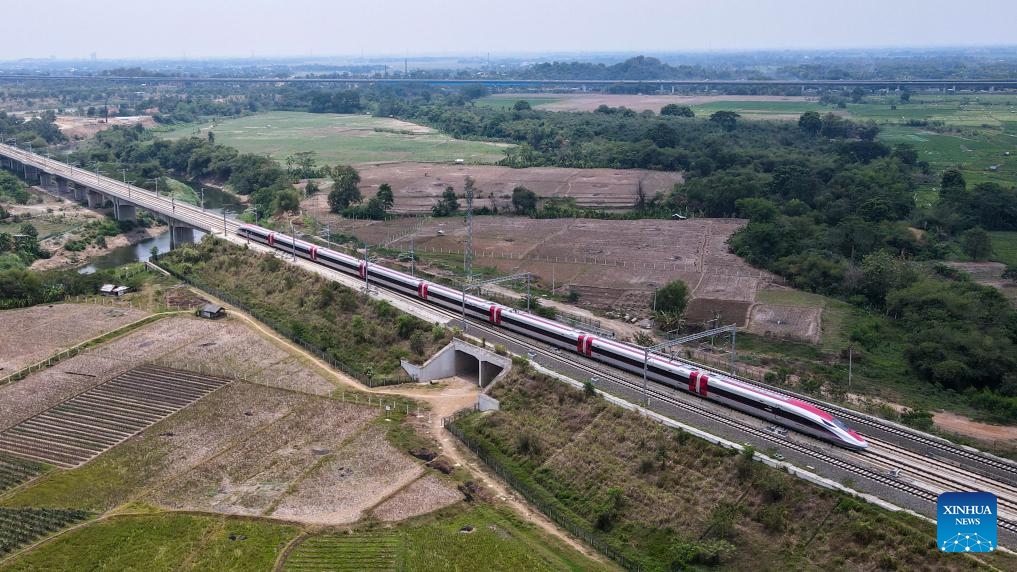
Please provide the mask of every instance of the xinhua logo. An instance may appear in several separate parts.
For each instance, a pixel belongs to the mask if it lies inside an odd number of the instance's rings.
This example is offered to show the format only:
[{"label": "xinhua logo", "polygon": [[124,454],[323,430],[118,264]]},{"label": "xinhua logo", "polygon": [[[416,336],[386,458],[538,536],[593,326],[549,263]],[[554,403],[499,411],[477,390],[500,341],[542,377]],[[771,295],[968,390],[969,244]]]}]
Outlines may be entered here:
[{"label": "xinhua logo", "polygon": [[939,495],[937,505],[937,539],[940,550],[947,552],[992,552],[997,546],[997,500],[994,494],[983,492],[947,492]]}]

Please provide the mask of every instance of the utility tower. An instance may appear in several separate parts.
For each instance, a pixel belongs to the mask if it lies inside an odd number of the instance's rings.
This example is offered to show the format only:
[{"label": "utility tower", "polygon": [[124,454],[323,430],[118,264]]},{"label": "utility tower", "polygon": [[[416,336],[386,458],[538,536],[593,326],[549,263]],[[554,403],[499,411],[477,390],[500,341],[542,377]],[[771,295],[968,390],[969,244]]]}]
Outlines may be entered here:
[{"label": "utility tower", "polygon": [[472,237],[474,182],[472,177],[467,176],[465,180],[465,186],[464,186],[467,209],[466,216],[466,235],[467,235],[464,259],[464,264],[465,278],[467,282],[472,282],[472,266],[473,260]]}]

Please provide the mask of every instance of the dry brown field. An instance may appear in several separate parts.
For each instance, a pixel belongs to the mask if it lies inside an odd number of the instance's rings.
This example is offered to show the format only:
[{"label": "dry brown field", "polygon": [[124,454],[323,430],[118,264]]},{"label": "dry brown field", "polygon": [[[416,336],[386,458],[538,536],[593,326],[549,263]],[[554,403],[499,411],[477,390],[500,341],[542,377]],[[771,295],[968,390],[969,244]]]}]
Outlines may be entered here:
[{"label": "dry brown field", "polygon": [[45,359],[80,343],[145,317],[149,312],[128,307],[82,304],[52,304],[0,312],[0,378],[22,368]]},{"label": "dry brown field", "polygon": [[548,93],[544,94],[508,94],[491,96],[492,98],[507,99],[514,101],[531,97],[553,98],[557,101],[536,105],[537,109],[549,111],[592,111],[601,105],[612,107],[624,106],[637,112],[647,110],[659,112],[662,107],[669,104],[688,105],[699,105],[718,102],[772,102],[776,101],[803,102],[816,101],[816,98],[785,96],[719,95],[688,96],[659,94],[651,95],[607,94],[596,93],[582,94],[563,94]]},{"label": "dry brown field", "polygon": [[[96,510],[107,510],[131,499],[172,508],[273,517],[311,523],[330,524],[355,522],[376,506],[390,519],[405,518],[452,504],[461,498],[455,487],[412,457],[390,445],[385,436],[392,421],[378,419],[384,410],[380,399],[391,405],[396,397],[375,395],[370,405],[348,391],[336,392],[332,377],[234,316],[217,322],[188,317],[172,317],[157,322],[0,389],[0,430],[91,389],[123,401],[138,393],[137,387],[116,390],[116,383],[95,387],[145,362],[205,369],[245,377],[213,392],[73,470],[53,472],[36,484],[44,493],[28,489],[5,501],[13,505],[45,498],[47,506],[65,506],[71,497]],[[67,435],[61,443],[80,444],[82,436]],[[96,483],[94,475],[116,475]],[[415,483],[424,474],[434,477]]]},{"label": "dry brown field", "polygon": [[[511,210],[511,195],[514,188],[521,185],[533,191],[541,198],[558,197],[572,197],[580,207],[616,210],[629,210],[637,200],[637,190],[641,184],[647,196],[651,198],[658,192],[666,194],[683,179],[681,173],[643,170],[608,169],[532,168],[513,169],[508,167],[423,163],[382,163],[356,165],[362,180],[360,187],[366,198],[373,197],[382,183],[391,185],[395,198],[394,212],[402,214],[429,214],[447,186],[452,185],[459,194],[463,191],[465,176],[473,176],[477,190],[475,206]],[[304,208],[314,210],[327,209],[325,196],[305,200]]]},{"label": "dry brown field", "polygon": [[[579,307],[602,312],[622,312],[637,316],[649,316],[654,289],[676,279],[686,281],[695,299],[690,310],[698,319],[712,319],[715,311],[721,311],[727,320],[743,324],[758,289],[780,278],[751,267],[727,250],[726,240],[746,221],[733,219],[652,220],[614,221],[583,219],[542,219],[485,216],[474,218],[474,268],[492,267],[505,274],[531,272],[542,287],[566,294],[570,289],[580,293]],[[353,233],[372,244],[382,244],[394,249],[407,250],[412,233],[415,249],[422,254],[452,253],[445,257],[459,266],[466,239],[465,225],[460,217],[440,219],[403,219],[373,223],[361,222],[332,228],[334,232]]]},{"label": "dry brown field", "polygon": [[779,338],[790,338],[809,341],[818,344],[821,340],[821,320],[822,308],[817,308],[762,304],[755,304],[751,309],[747,331],[762,335]]}]

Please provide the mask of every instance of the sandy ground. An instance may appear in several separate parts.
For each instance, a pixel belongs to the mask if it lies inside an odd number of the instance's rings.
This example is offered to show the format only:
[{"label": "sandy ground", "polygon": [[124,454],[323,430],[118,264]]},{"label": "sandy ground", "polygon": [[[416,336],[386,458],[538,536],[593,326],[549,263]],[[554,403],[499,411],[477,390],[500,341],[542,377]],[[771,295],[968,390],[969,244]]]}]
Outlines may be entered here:
[{"label": "sandy ground", "polygon": [[84,117],[69,115],[58,115],[55,123],[65,135],[73,141],[91,139],[99,132],[110,128],[116,125],[122,125],[126,126],[140,124],[147,128],[156,126],[154,119],[150,116],[110,117],[109,123],[105,123],[103,118],[91,117]]},{"label": "sandy ground", "polygon": [[948,431],[985,441],[1008,441],[1012,443],[1017,442],[1017,427],[1009,426],[990,425],[973,421],[965,417],[950,412],[941,411],[933,413],[933,420],[936,425]]},{"label": "sandy ground", "polygon": [[792,338],[806,341],[817,344],[821,341],[821,308],[812,308],[764,304],[754,304],[750,311],[748,331],[766,336],[780,338]]},{"label": "sandy ground", "polygon": [[54,355],[77,344],[147,316],[148,312],[133,308],[74,304],[54,304],[0,312],[0,378],[21,368]]},{"label": "sandy ground", "polygon": [[[379,186],[384,183],[391,185],[395,199],[393,212],[403,214],[430,214],[432,206],[437,203],[446,187],[452,185],[461,195],[466,175],[474,178],[476,190],[475,208],[488,207],[511,211],[511,191],[517,186],[523,186],[531,190],[541,198],[558,197],[572,197],[581,207],[620,210],[630,209],[637,201],[637,190],[641,185],[647,197],[651,198],[658,192],[666,194],[678,183],[683,181],[681,173],[643,170],[554,168],[548,167],[515,169],[507,167],[403,162],[399,163],[357,164],[361,180],[360,188],[366,199],[374,196]],[[325,196],[305,200],[303,207],[326,215],[327,205]],[[327,194],[328,183],[324,183],[322,195]]]},{"label": "sandy ground", "polygon": [[816,98],[784,96],[718,95],[691,96],[669,95],[635,95],[590,93],[592,94],[565,94],[546,93],[542,94],[510,94],[496,95],[492,97],[514,100],[525,99],[529,97],[542,97],[559,99],[554,102],[536,105],[536,109],[551,111],[592,111],[601,105],[613,107],[623,106],[638,111],[650,110],[658,113],[662,107],[669,104],[694,105],[728,101],[735,102],[769,102],[776,101],[809,102],[816,101]]}]

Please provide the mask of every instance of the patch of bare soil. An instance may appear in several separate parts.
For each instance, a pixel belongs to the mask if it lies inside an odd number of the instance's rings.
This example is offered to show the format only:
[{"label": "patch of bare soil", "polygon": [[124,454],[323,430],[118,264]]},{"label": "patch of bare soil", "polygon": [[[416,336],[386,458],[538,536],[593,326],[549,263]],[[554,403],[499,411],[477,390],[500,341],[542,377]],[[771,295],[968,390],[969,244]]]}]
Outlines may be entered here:
[{"label": "patch of bare soil", "polygon": [[748,327],[748,331],[765,336],[785,339],[790,338],[816,343],[820,342],[821,335],[820,320],[822,309],[818,308],[797,307],[766,304],[756,304],[751,307]]},{"label": "patch of bare soil", "polygon": [[110,117],[108,123],[101,117],[84,117],[69,115],[58,115],[55,122],[63,134],[74,141],[91,139],[99,132],[117,125],[128,126],[140,124],[148,129],[157,125],[152,116],[138,116]]},{"label": "patch of bare soil", "polygon": [[456,488],[440,477],[432,473],[424,476],[415,481],[389,498],[373,509],[372,514],[380,520],[387,522],[393,522],[428,513],[455,503],[464,498],[462,494]]},{"label": "patch of bare soil", "polygon": [[[781,280],[772,274],[751,267],[728,250],[726,240],[746,222],[738,219],[648,220],[622,221],[578,219],[537,220],[528,218],[490,216],[473,219],[474,268],[492,267],[505,274],[530,272],[541,287],[563,294],[573,291],[580,295],[578,305],[588,310],[598,310],[616,317],[628,312],[637,319],[650,316],[654,289],[676,279],[685,281],[696,298],[738,302],[741,314],[730,318],[742,324],[758,288]],[[416,252],[461,255],[466,244],[466,231],[462,218],[401,219],[368,223],[333,225],[333,232],[353,233],[372,244],[381,244],[401,250],[409,250],[411,236]],[[432,266],[423,270],[440,274],[448,271]],[[736,311],[733,305],[724,310]]]},{"label": "patch of bare soil", "polygon": [[207,335],[197,343],[186,345],[164,355],[159,362],[172,367],[187,369],[189,364],[205,364],[223,369],[249,380],[271,386],[324,396],[330,394],[335,386],[315,371],[303,366],[299,359],[249,328],[241,321],[228,318],[216,322]]},{"label": "patch of bare soil", "polygon": [[1000,441],[1013,443],[1017,441],[1017,427],[1009,426],[992,425],[973,421],[960,415],[943,411],[933,412],[933,420],[936,425],[945,430],[984,441]]},{"label": "patch of bare soil", "polygon": [[350,442],[321,463],[286,495],[271,514],[277,517],[311,523],[333,525],[358,521],[371,507],[420,476],[424,470],[420,465],[390,445],[385,438],[385,428],[381,426],[370,426]]},{"label": "patch of bare soil", "polygon": [[585,94],[529,94],[525,96],[517,94],[509,94],[502,97],[516,100],[531,97],[545,97],[558,99],[556,101],[535,106],[538,109],[552,111],[592,111],[601,105],[613,107],[623,106],[638,111],[650,110],[658,113],[667,104],[690,105],[697,105],[718,102],[770,102],[779,101],[802,102],[814,102],[817,98],[789,96],[716,95],[694,96],[669,95]]},{"label": "patch of bare soil", "polygon": [[[250,436],[270,427],[313,398],[309,396],[244,382],[234,382],[149,429],[139,443],[133,444],[136,448],[150,453],[140,456],[148,463],[157,463],[157,470],[153,471],[150,479],[179,475],[226,450],[234,444],[245,442]],[[160,487],[157,495],[169,495],[169,487]],[[138,455],[130,455],[131,460]]]},{"label": "patch of bare soil", "polygon": [[360,407],[326,399],[311,399],[292,409],[280,420],[245,438],[236,446],[194,469],[171,486],[153,495],[153,500],[166,506],[231,514],[270,515],[275,505],[285,498],[289,490],[320,469],[348,438],[367,424],[378,413],[372,408]]},{"label": "patch of bare soil", "polygon": [[[382,183],[391,185],[395,199],[393,212],[404,214],[430,214],[432,206],[437,203],[446,187],[450,185],[461,193],[466,175],[473,177],[479,191],[474,206],[510,211],[512,190],[517,186],[524,186],[542,198],[557,197],[572,197],[581,207],[618,210],[628,210],[636,203],[638,188],[642,188],[648,197],[653,197],[657,192],[666,193],[683,180],[681,173],[640,170],[605,169],[531,168],[514,169],[510,167],[421,163],[357,164],[361,179],[361,189],[366,199],[374,195]],[[324,209],[314,214],[327,214],[325,198],[312,197],[303,203],[304,210]]]},{"label": "patch of bare soil", "polygon": [[77,344],[143,318],[149,314],[141,309],[83,304],[53,304],[0,312],[0,377],[49,357]]}]

